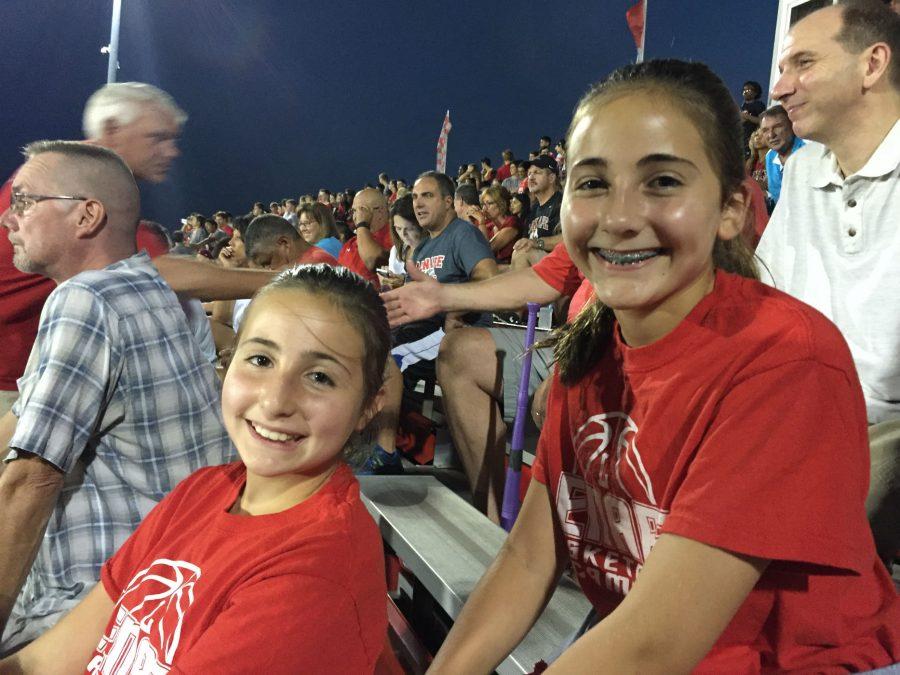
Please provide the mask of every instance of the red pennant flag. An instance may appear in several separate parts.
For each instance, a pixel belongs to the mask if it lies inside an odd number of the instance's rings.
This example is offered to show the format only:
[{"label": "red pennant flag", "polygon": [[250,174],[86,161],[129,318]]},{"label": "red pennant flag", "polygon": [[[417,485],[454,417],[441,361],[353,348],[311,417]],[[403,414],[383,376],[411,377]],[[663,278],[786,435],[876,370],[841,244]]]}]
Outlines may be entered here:
[{"label": "red pennant flag", "polygon": [[436,166],[436,170],[442,173],[446,173],[446,164],[447,144],[449,133],[452,128],[448,109],[441,128],[437,145]]},{"label": "red pennant flag", "polygon": [[626,11],[626,20],[633,37],[638,50],[642,50],[643,36],[645,26],[644,3],[642,0]]}]

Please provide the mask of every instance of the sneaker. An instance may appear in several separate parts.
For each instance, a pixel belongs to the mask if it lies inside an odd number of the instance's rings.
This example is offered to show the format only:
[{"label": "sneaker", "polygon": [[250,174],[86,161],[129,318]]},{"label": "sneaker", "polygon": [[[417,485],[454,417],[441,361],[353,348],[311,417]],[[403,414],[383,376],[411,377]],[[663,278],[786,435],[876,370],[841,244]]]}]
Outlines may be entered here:
[{"label": "sneaker", "polygon": [[393,453],[389,453],[379,445],[375,444],[371,453],[359,469],[354,472],[358,475],[398,475],[404,473],[400,454],[397,450]]}]

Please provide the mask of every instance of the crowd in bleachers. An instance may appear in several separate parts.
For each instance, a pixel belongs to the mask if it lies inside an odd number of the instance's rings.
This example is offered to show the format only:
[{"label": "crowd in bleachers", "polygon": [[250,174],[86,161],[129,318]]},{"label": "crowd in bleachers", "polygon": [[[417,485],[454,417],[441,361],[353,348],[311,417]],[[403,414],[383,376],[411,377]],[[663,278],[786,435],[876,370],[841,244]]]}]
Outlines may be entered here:
[{"label": "crowd in bleachers", "polygon": [[[459,166],[455,177],[427,169],[411,181],[382,174],[362,187],[253,203],[244,215],[190,213],[175,231],[139,218],[139,182],[165,180],[186,115],[164,91],[141,83],[108,84],[87,100],[82,141],[40,141],[26,146],[24,163],[0,191],[0,307],[6,356],[0,367],[0,514],[0,673],[87,672],[390,672],[384,551],[378,529],[363,504],[356,475],[418,474],[437,435],[447,430],[472,505],[494,523],[501,523],[509,427],[516,413],[526,302],[549,306],[555,328],[535,348],[528,388],[536,456],[518,520],[433,661],[434,673],[491,672],[536,622],[564,570],[576,580],[594,609],[577,635],[560,649],[550,671],[862,672],[900,662],[900,600],[890,575],[900,547],[900,276],[893,270],[900,251],[900,17],[879,0],[849,0],[812,13],[792,27],[779,56],[780,74],[767,109],[759,83],[747,81],[737,106],[722,81],[703,64],[663,59],[622,67],[585,93],[563,138],[541,137],[526,161],[510,150]],[[406,433],[423,420],[430,434]]]}]

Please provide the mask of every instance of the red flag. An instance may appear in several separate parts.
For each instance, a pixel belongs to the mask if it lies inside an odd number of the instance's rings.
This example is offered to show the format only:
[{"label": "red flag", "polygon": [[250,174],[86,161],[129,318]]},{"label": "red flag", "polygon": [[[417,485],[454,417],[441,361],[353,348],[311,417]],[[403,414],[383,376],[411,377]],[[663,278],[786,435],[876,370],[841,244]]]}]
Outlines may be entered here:
[{"label": "red flag", "polygon": [[643,46],[643,37],[645,25],[644,6],[644,1],[642,0],[626,11],[626,21],[633,36],[637,50],[642,50]]},{"label": "red flag", "polygon": [[446,173],[446,164],[447,144],[449,133],[452,128],[448,109],[445,116],[440,132],[437,144],[436,166],[436,170],[442,173]]}]

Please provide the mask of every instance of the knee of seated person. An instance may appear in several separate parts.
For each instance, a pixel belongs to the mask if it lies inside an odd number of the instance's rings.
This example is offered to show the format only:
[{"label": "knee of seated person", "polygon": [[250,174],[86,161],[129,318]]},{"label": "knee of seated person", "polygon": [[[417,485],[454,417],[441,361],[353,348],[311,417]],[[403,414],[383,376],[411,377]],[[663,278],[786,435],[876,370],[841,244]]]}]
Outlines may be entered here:
[{"label": "knee of seated person", "polygon": [[448,333],[441,342],[437,361],[438,367],[466,368],[475,365],[481,359],[494,354],[495,348],[489,331],[479,328],[466,328]]}]

